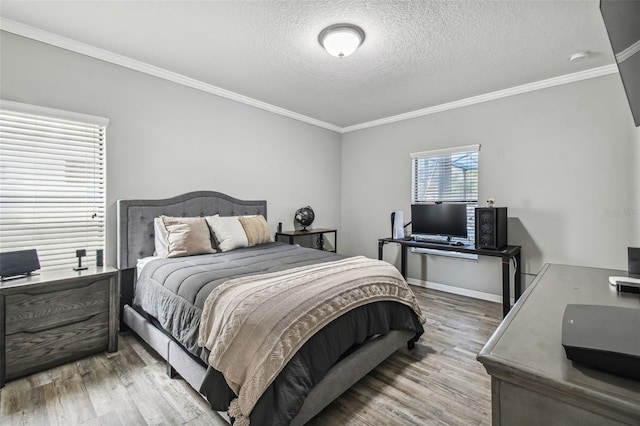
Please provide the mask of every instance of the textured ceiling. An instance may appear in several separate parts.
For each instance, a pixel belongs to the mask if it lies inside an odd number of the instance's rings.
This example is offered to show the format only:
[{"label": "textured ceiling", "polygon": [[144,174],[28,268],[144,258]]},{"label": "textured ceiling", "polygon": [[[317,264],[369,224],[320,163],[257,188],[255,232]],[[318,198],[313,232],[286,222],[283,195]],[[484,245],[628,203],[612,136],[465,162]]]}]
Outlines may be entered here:
[{"label": "textured ceiling", "polygon": [[[289,110],[342,127],[353,125],[558,76],[615,63],[599,10],[599,0],[570,1],[274,1],[11,1],[1,0],[0,16],[138,60]],[[317,42],[318,33],[327,25],[345,22],[359,25],[366,33],[366,41],[352,56],[341,59],[328,55]],[[593,53],[589,59],[573,63],[567,61],[570,55],[583,49]]]}]

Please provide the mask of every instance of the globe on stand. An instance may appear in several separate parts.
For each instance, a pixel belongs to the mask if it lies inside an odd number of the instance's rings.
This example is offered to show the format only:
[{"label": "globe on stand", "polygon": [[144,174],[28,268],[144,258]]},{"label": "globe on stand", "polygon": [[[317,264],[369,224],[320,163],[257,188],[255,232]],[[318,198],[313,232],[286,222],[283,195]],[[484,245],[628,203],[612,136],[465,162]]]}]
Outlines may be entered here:
[{"label": "globe on stand", "polygon": [[310,206],[306,206],[301,208],[296,211],[294,217],[296,222],[300,224],[303,227],[301,231],[306,233],[307,231],[306,227],[311,225],[315,219],[315,215],[313,210]]}]

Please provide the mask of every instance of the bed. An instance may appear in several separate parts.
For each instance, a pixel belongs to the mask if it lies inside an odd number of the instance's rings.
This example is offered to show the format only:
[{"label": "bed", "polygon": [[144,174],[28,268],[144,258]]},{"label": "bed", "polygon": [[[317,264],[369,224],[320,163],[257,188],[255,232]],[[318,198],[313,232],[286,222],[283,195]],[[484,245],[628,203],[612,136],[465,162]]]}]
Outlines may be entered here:
[{"label": "bed", "polygon": [[[119,200],[117,204],[118,239],[118,267],[122,272],[123,288],[127,288],[126,281],[134,281],[140,272],[133,297],[123,292],[123,322],[152,347],[167,363],[167,372],[172,375],[177,373],[208,400],[212,408],[224,413],[235,396],[220,372],[207,365],[208,351],[196,344],[195,331],[199,322],[195,320],[207,293],[228,280],[267,273],[278,274],[296,268],[312,267],[342,261],[345,256],[281,243],[269,243],[227,252],[174,259],[157,259],[147,262],[141,272],[135,269],[139,260],[151,258],[155,249],[153,220],[161,215],[183,217],[262,215],[267,218],[267,201],[244,201],[214,191],[198,191],[163,200]],[[423,332],[419,319],[409,307],[395,302],[380,301],[361,306],[333,320],[314,335],[298,350],[258,401],[250,415],[251,424],[304,424],[331,402],[399,348],[408,345],[410,349]],[[178,283],[158,284],[160,276],[181,277]]]}]

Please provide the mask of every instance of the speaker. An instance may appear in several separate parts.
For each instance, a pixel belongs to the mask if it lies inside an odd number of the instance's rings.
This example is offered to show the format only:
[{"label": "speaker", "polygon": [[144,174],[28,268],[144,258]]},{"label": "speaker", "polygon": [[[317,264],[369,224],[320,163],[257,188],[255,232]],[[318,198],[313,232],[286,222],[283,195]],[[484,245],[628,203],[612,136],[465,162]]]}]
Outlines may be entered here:
[{"label": "speaker", "polygon": [[9,277],[27,275],[31,275],[31,273],[40,268],[39,260],[36,249],[31,249],[29,250],[24,250],[0,253],[0,275],[2,280],[3,280]]},{"label": "speaker", "polygon": [[404,224],[403,211],[395,211],[391,213],[391,223],[392,239],[404,239]]},{"label": "speaker", "polygon": [[640,248],[628,247],[628,273],[635,275],[640,275]]},{"label": "speaker", "polygon": [[491,249],[499,250],[507,246],[507,207],[490,207],[486,208],[475,208],[475,244],[476,248]]}]

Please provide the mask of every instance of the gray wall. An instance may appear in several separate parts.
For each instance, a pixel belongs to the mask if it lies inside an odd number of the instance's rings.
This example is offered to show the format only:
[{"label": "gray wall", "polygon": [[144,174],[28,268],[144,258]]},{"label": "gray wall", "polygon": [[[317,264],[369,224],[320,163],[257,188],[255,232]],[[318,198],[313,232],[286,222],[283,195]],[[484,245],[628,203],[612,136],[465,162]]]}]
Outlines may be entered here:
[{"label": "gray wall", "polygon": [[115,263],[115,201],[121,198],[164,198],[195,190],[217,190],[242,199],[267,199],[270,226],[274,232],[278,222],[282,222],[285,229],[293,228],[293,213],[301,206],[310,205],[315,209],[317,226],[338,227],[340,219],[340,191],[341,155],[339,134],[95,59],[3,32],[0,39],[0,97],[9,100],[106,117],[110,119],[107,135],[107,254],[109,263]]},{"label": "gray wall", "polygon": [[[520,95],[342,135],[342,250],[348,254],[376,255],[376,239],[390,235],[389,212],[395,209],[410,213],[410,152],[481,143],[479,174],[480,201],[495,197],[497,206],[507,206],[509,215],[509,243],[523,246],[524,273],[535,274],[547,262],[626,269],[626,248],[630,240],[631,217],[617,212],[633,208],[630,194],[640,188],[631,184],[629,129],[631,116],[618,74]],[[500,264],[498,259],[482,258],[477,262],[432,256],[410,255],[409,274],[413,278],[500,295]],[[398,261],[397,250],[388,245],[385,251],[385,260]]]},{"label": "gray wall", "polygon": [[[294,209],[309,204],[316,210],[316,226],[340,227],[340,253],[376,256],[376,239],[389,234],[389,211],[399,209],[410,214],[410,152],[480,143],[480,200],[492,197],[510,209],[509,243],[523,245],[524,272],[535,274],[546,261],[626,269],[626,245],[640,245],[640,227],[638,223],[640,179],[640,132],[630,125],[631,117],[618,75],[598,78],[342,135],[48,45],[1,32],[0,95],[3,99],[109,117],[107,152],[108,256],[113,264],[115,249],[115,201],[120,198],[161,198],[199,189],[217,190],[245,199],[267,198],[269,205],[269,221],[273,230],[278,222],[291,229]],[[412,255],[409,264],[411,277],[500,295],[500,265],[496,259],[482,259],[478,262]],[[397,251],[388,245],[386,260],[397,261]]]}]

